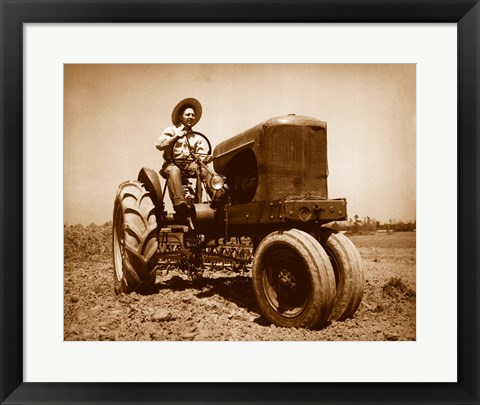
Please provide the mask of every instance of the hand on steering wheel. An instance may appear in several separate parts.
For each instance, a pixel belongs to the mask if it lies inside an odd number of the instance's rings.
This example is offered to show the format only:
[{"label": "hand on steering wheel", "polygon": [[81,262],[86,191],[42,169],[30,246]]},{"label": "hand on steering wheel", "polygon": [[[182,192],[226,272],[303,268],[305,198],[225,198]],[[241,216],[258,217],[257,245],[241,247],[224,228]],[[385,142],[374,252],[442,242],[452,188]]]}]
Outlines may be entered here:
[{"label": "hand on steering wheel", "polygon": [[[206,136],[198,132],[194,131],[190,131],[190,132],[182,134],[176,142],[172,146],[171,154],[172,158],[172,162],[177,166],[183,171],[188,164],[195,162],[197,157],[206,164],[212,160],[211,153],[212,150],[210,142]],[[187,139],[188,146],[190,150],[189,156],[182,158],[175,158],[174,152],[179,140],[184,138],[187,134],[193,134],[201,137],[205,141],[203,145],[208,147],[206,153],[199,153],[195,152],[193,147],[189,144]]]}]

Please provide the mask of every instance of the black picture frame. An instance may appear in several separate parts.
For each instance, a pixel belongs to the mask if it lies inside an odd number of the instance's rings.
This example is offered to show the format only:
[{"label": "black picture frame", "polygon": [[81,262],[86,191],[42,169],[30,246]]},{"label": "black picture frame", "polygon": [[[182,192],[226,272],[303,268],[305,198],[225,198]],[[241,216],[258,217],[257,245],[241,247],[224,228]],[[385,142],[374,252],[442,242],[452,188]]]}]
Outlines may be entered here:
[{"label": "black picture frame", "polygon": [[[246,0],[122,1],[99,1],[0,0],[1,28],[1,90],[0,185],[1,189],[0,280],[1,313],[0,380],[0,400],[2,404],[76,404],[139,403],[143,404],[166,403],[199,404],[222,403],[322,403],[343,404],[358,403],[479,404],[479,186],[479,135],[480,9],[479,0],[348,0],[250,1]],[[284,22],[307,23],[311,22],[426,23],[456,23],[458,32],[458,263],[458,383],[293,383],[288,384],[236,383],[27,383],[23,381],[23,224],[23,22],[52,23],[100,22],[104,23],[187,22],[266,22],[271,23]],[[432,205],[442,201],[440,196],[433,196]],[[446,222],[450,219],[450,209],[446,209]],[[447,319],[439,328],[449,327]]]}]

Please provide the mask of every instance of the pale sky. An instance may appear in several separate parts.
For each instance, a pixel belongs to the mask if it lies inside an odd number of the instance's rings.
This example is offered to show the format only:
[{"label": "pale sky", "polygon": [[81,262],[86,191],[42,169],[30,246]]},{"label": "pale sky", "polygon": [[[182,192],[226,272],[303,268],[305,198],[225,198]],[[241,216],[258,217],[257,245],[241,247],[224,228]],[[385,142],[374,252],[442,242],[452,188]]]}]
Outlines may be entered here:
[{"label": "pale sky", "polygon": [[135,179],[141,167],[146,166],[158,171],[163,162],[161,153],[153,146],[165,127],[171,125],[171,112],[176,103],[185,97],[195,97],[203,104],[203,116],[194,129],[208,136],[214,149],[216,144],[269,118],[292,113],[314,117],[327,122],[329,171],[328,186],[330,198],[347,197],[349,216],[373,217],[383,222],[391,219],[408,221],[416,219],[416,69],[414,64],[239,64],[125,65],[65,65],[64,156],[64,220],[66,224],[100,224],[111,220],[115,195],[118,185],[125,180]]}]

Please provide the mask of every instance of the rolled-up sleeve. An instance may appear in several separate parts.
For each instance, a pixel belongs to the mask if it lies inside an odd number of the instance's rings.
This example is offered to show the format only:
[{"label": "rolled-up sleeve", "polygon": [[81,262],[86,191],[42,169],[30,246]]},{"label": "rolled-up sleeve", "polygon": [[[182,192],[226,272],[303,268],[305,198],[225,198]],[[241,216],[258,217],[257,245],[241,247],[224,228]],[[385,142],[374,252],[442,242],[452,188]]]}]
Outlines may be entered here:
[{"label": "rolled-up sleeve", "polygon": [[156,148],[160,150],[166,150],[164,149],[170,146],[171,146],[174,141],[174,136],[176,135],[175,128],[173,127],[167,127],[162,133],[156,143]]}]

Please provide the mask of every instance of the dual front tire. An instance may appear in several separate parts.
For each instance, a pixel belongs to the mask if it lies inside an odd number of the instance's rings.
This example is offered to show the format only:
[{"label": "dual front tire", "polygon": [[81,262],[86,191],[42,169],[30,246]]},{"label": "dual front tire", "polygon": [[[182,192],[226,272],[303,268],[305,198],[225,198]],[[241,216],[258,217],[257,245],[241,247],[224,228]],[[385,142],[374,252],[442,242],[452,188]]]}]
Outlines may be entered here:
[{"label": "dual front tire", "polygon": [[363,296],[365,279],[364,275],[363,262],[357,249],[350,239],[344,235],[328,228],[321,228],[320,232],[317,236],[317,239],[323,247],[329,258],[335,276],[336,292],[335,303],[328,320],[335,320],[342,321],[352,317],[357,310],[361,302]]},{"label": "dual front tire", "polygon": [[274,232],[266,236],[259,244],[255,253],[252,269],[253,287],[261,311],[270,322],[285,327],[317,328],[331,320],[343,320],[352,316],[360,304],[363,292],[364,279],[361,258],[353,243],[343,235],[323,227],[321,233],[315,237],[303,231],[296,229]]}]

